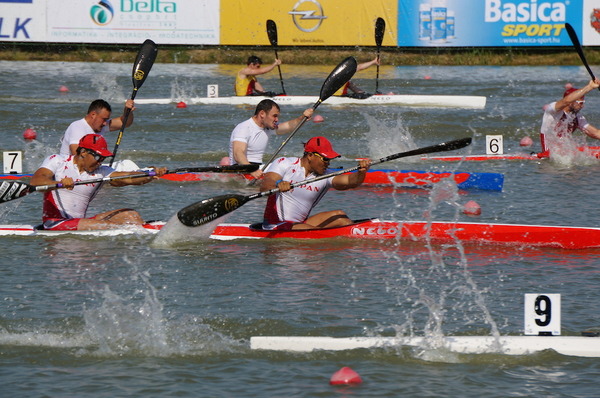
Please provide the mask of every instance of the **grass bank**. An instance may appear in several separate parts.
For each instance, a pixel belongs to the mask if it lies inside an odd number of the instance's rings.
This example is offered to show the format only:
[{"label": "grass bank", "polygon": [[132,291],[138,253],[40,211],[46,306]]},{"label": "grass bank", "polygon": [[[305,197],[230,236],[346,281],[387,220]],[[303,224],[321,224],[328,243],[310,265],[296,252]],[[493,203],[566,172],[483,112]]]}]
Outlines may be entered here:
[{"label": "grass bank", "polygon": [[[518,65],[538,66],[543,65],[581,65],[581,61],[572,47],[545,48],[439,48],[381,48],[382,61],[388,65],[493,65],[497,66]],[[37,61],[54,61],[73,62],[77,61],[96,62],[132,62],[140,46],[116,46],[45,44],[30,44],[0,43],[0,60]],[[208,47],[188,46],[160,46],[157,61],[162,63],[229,64],[244,64],[250,54],[258,55],[266,62],[271,62],[274,56],[273,48],[268,46],[254,47],[237,47],[215,46]],[[319,48],[295,47],[279,47],[278,52],[279,56],[285,63],[303,65],[313,64],[331,65],[350,55],[356,57],[359,62],[371,59],[376,53],[376,49],[372,47],[338,48],[328,47]],[[586,48],[585,53],[589,64],[600,64],[600,49]]]}]

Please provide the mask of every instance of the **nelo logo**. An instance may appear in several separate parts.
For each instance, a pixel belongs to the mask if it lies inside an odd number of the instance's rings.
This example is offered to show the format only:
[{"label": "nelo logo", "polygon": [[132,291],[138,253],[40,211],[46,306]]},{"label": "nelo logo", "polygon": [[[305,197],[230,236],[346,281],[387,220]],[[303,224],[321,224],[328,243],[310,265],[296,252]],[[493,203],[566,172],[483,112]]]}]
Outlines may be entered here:
[{"label": "nelo logo", "polygon": [[[312,32],[318,29],[322,23],[323,20],[327,18],[324,14],[322,6],[315,0],[300,0],[294,5],[293,10],[288,13],[293,16],[292,17],[294,23],[297,28],[302,31],[308,33]],[[304,3],[305,7],[301,7]],[[302,10],[298,9],[302,8]]]},{"label": "nelo logo", "polygon": [[90,10],[90,15],[93,21],[98,25],[103,26],[108,24],[112,21],[114,14],[114,10],[112,4],[107,0],[102,0],[97,4],[93,5]]}]

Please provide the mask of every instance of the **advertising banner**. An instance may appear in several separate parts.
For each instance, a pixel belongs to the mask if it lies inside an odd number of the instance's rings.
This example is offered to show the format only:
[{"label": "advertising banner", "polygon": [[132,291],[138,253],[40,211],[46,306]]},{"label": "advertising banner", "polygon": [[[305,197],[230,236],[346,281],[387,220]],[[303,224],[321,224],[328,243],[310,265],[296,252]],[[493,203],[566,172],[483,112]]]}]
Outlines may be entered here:
[{"label": "advertising banner", "polygon": [[45,23],[46,19],[45,0],[0,0],[0,41],[16,41],[20,42],[37,41],[45,41],[45,34],[46,27]]},{"label": "advertising banner", "polygon": [[[579,35],[582,45],[596,46],[600,46],[600,1],[596,0],[584,0],[583,13],[582,32],[578,32],[578,34],[583,33],[583,41]],[[577,27],[573,27],[577,30]]]},{"label": "advertising banner", "polygon": [[571,42],[564,28],[565,21],[577,28],[582,25],[583,5],[582,1],[564,0],[399,0],[398,47],[418,47],[495,46],[499,47],[512,46],[570,46]]},{"label": "advertising banner", "polygon": [[219,0],[47,0],[48,13],[47,40],[53,42],[104,43],[140,43],[150,38],[158,44],[219,44]]},{"label": "advertising banner", "polygon": [[396,32],[398,9],[398,0],[313,0],[221,0],[221,45],[270,45],[266,31],[266,20],[270,19],[276,22],[278,33],[278,44],[297,46],[375,46],[374,29],[376,19],[381,16],[386,22],[386,29],[382,46],[395,46],[397,41]]}]

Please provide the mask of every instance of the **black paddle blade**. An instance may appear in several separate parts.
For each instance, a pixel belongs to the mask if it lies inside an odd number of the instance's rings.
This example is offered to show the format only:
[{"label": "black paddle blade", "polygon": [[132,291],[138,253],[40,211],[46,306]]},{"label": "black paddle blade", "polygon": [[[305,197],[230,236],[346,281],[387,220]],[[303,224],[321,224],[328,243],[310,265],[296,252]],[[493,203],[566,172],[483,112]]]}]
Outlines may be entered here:
[{"label": "black paddle blade", "polygon": [[31,192],[33,187],[23,182],[19,181],[3,181],[0,185],[0,203],[4,203],[25,196]]},{"label": "black paddle blade", "polygon": [[197,227],[208,223],[233,211],[240,207],[248,201],[258,196],[251,197],[235,194],[228,194],[206,199],[188,206],[180,210],[177,214],[179,221],[183,224],[190,227]]},{"label": "black paddle blade", "polygon": [[385,26],[386,26],[384,18],[378,17],[376,21],[375,28],[375,42],[377,47],[381,47],[385,31]]},{"label": "black paddle blade", "polygon": [[133,85],[136,90],[141,87],[148,75],[156,59],[158,50],[157,46],[151,39],[147,39],[143,44],[139,51],[133,66],[132,77]]},{"label": "black paddle blade", "polygon": [[565,27],[574,47],[578,54],[583,64],[587,70],[592,79],[595,80],[595,76],[590,67],[587,61],[582,47],[578,38],[577,34],[574,29],[569,23],[565,23]]},{"label": "black paddle blade", "polygon": [[327,99],[343,86],[344,84],[350,80],[355,73],[357,68],[357,61],[352,57],[347,57],[332,71],[323,84],[321,90],[319,100],[315,105],[315,109],[321,101],[322,102]]},{"label": "black paddle blade", "polygon": [[266,23],[268,37],[271,44],[271,45],[276,47],[278,44],[278,40],[277,27],[275,21],[271,20],[267,20]]},{"label": "black paddle blade", "polygon": [[250,173],[259,169],[259,164],[253,164],[241,165],[237,164],[235,165],[213,166],[199,167],[179,168],[168,172],[172,173],[193,172],[203,172],[226,173]]}]

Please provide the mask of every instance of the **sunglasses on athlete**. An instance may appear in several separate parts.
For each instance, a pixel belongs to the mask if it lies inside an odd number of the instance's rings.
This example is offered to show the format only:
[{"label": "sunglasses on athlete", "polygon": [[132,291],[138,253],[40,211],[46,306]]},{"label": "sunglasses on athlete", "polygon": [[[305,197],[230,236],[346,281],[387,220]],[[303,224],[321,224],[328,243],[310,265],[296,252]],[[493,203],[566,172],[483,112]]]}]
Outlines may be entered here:
[{"label": "sunglasses on athlete", "polygon": [[325,157],[320,154],[316,152],[313,152],[313,154],[317,156],[323,160],[325,162],[329,162],[334,158],[331,158]]},{"label": "sunglasses on athlete", "polygon": [[101,162],[105,160],[107,158],[103,156],[102,156],[95,152],[91,150],[87,149],[86,148],[86,152],[93,156],[96,162]]}]

